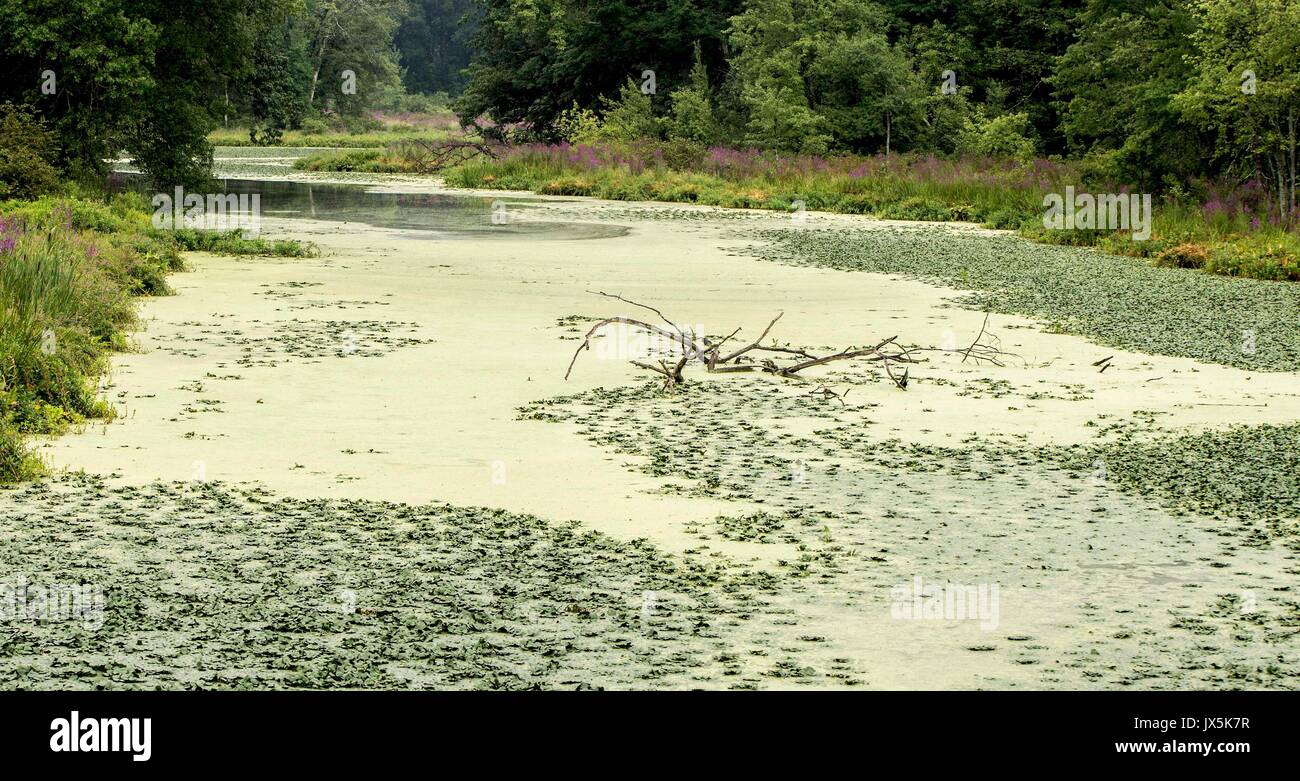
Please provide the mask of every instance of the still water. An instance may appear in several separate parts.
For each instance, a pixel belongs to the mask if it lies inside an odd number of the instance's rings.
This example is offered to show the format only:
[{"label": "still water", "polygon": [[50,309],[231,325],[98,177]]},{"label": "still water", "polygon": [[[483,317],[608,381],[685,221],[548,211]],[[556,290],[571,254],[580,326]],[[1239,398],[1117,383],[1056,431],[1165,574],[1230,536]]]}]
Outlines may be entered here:
[{"label": "still water", "polygon": [[[369,185],[225,178],[214,188],[224,194],[259,194],[261,215],[266,218],[299,218],[360,224],[409,232],[412,238],[472,239],[477,240],[566,240],[612,238],[626,235],[629,228],[617,225],[521,218],[525,211],[540,203],[541,199],[522,197],[462,195],[376,191]],[[143,177],[122,171],[115,178],[120,186],[151,193]]]}]

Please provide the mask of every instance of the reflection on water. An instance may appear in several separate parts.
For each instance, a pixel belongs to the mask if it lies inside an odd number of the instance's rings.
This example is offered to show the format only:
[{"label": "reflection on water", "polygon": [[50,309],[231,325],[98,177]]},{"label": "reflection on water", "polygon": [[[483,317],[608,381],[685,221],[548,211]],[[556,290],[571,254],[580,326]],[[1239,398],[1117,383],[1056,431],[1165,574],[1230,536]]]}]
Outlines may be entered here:
[{"label": "reflection on water", "polygon": [[[558,240],[612,238],[627,235],[628,228],[616,225],[518,219],[521,212],[540,199],[416,193],[368,192],[366,186],[360,185],[238,179],[222,179],[218,189],[227,194],[260,194],[261,215],[266,218],[297,218],[359,223],[377,227],[417,231],[411,238],[422,238],[465,239],[509,239]],[[143,178],[122,176],[119,180],[126,187],[143,187]]]}]

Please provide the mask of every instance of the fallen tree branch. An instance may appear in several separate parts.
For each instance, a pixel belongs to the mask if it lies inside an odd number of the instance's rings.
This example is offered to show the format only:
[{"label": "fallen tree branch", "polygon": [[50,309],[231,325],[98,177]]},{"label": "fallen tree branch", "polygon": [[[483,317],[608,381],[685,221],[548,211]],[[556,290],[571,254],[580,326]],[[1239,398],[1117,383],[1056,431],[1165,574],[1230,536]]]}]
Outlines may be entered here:
[{"label": "fallen tree branch", "polygon": [[[573,354],[565,374],[565,380],[569,378],[580,354],[591,347],[592,340],[608,325],[622,325],[662,339],[674,347],[673,364],[663,357],[648,355],[642,360],[630,360],[633,365],[663,376],[665,389],[684,383],[684,368],[693,361],[701,363],[709,373],[763,372],[783,377],[795,377],[802,371],[834,362],[857,359],[881,364],[887,377],[900,389],[907,390],[910,376],[909,365],[920,361],[913,353],[940,348],[903,347],[897,343],[897,335],[880,340],[869,347],[849,347],[833,353],[819,356],[807,350],[775,344],[763,345],[784,313],[777,313],[754,341],[725,355],[721,354],[721,346],[734,338],[742,330],[738,328],[716,342],[683,327],[655,307],[604,291],[587,291],[595,295],[616,300],[655,313],[669,328],[640,319],[618,316],[602,319],[591,327]],[[980,332],[970,346],[962,350],[945,350],[963,353],[963,362],[972,358],[1003,365],[998,359],[1006,354],[996,346],[982,342],[987,330],[988,316],[987,312]],[[842,401],[843,397],[822,386],[813,393],[830,394]],[[765,353],[771,356],[757,357],[754,353]]]}]

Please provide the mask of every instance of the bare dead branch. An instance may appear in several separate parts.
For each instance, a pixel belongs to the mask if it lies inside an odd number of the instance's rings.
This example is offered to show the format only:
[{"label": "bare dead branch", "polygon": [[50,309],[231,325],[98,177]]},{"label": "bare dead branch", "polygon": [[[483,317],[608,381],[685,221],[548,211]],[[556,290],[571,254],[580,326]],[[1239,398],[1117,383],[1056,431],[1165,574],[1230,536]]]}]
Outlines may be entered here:
[{"label": "bare dead branch", "polygon": [[965,363],[971,356],[971,354],[975,347],[980,344],[980,341],[984,334],[989,320],[990,312],[986,311],[984,319],[982,323],[981,328],[975,339],[966,350],[961,363]]},{"label": "bare dead branch", "polygon": [[779,312],[772,320],[756,340],[749,345],[739,350],[732,353],[726,357],[719,360],[718,362],[724,364],[729,363],[744,354],[756,348],[768,334],[775,325],[783,316],[783,312]]},{"label": "bare dead branch", "polygon": [[[715,343],[691,330],[687,331],[656,307],[601,291],[587,291],[593,294],[612,299],[652,312],[671,329],[643,320],[619,316],[606,318],[593,325],[575,350],[565,374],[567,381],[582,350],[589,350],[593,339],[604,328],[611,325],[623,325],[665,339],[674,346],[672,362],[664,356],[654,358],[657,363],[646,360],[632,360],[633,365],[664,376],[666,389],[685,383],[684,370],[693,361],[700,362],[709,373],[761,372],[783,377],[794,377],[805,370],[835,362],[855,359],[882,364],[887,377],[900,389],[907,390],[910,377],[910,364],[919,363],[918,353],[941,348],[908,347],[898,344],[896,335],[883,339],[868,347],[849,347],[827,355],[817,355],[806,349],[763,343],[784,313],[779,313],[768,323],[757,339],[723,357],[719,349],[741,332],[739,327]],[[989,361],[1001,367],[1000,357],[1005,355],[995,337],[987,333],[989,315],[987,311],[979,333],[968,348],[941,351],[962,353],[962,360]],[[821,385],[813,394],[838,398],[843,404],[843,396]],[[983,341],[987,336],[995,342],[990,344]],[[756,353],[768,354],[759,358]]]}]

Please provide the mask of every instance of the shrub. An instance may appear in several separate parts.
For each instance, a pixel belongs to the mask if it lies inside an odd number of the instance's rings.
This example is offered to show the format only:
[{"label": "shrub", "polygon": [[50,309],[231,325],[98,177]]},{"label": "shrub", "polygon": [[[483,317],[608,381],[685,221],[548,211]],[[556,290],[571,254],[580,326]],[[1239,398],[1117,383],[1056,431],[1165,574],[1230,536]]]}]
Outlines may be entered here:
[{"label": "shrub", "polygon": [[0,106],[0,198],[32,198],[54,190],[58,183],[58,175],[53,163],[58,151],[53,133],[45,128],[44,122],[23,108],[6,103]]},{"label": "shrub", "polygon": [[201,251],[215,254],[234,255],[269,255],[285,257],[316,257],[319,253],[319,249],[314,243],[291,240],[269,240],[258,237],[245,237],[241,228],[226,232],[189,229],[178,229],[171,232],[179,246],[186,251]]},{"label": "shrub", "polygon": [[1210,257],[1209,249],[1205,245],[1194,243],[1184,243],[1162,251],[1156,256],[1155,263],[1160,266],[1197,269],[1204,268]]},{"label": "shrub", "polygon": [[298,129],[305,134],[323,134],[329,132],[330,128],[329,123],[319,116],[310,116],[302,119],[299,123]]},{"label": "shrub", "polygon": [[833,139],[826,129],[826,121],[809,108],[800,90],[788,85],[747,85],[743,91],[744,101],[749,109],[749,120],[747,126],[746,143],[757,148],[800,152],[808,154],[825,154]]},{"label": "shrub", "polygon": [[4,412],[0,409],[0,483],[16,482],[36,477],[42,470],[39,460],[25,448],[21,434],[17,430],[7,427],[3,422]]},{"label": "shrub", "polygon": [[891,219],[935,221],[950,219],[948,209],[942,202],[916,197],[912,197],[887,206],[883,211],[881,216]]},{"label": "shrub", "polygon": [[555,122],[555,127],[561,138],[569,142],[580,143],[597,138],[600,130],[600,117],[591,109],[584,109],[575,101],[570,108],[560,113]]},{"label": "shrub", "polygon": [[969,121],[959,143],[959,151],[966,154],[989,157],[1028,161],[1034,157],[1036,146],[1033,129],[1027,114],[1023,112],[1003,115],[983,120]]},{"label": "shrub", "polygon": [[659,122],[654,116],[650,97],[642,92],[630,77],[621,88],[616,99],[603,99],[600,124],[590,131],[591,137],[584,137],[583,133],[576,140],[587,142],[596,140],[629,142],[647,138],[658,138],[660,134]]}]

